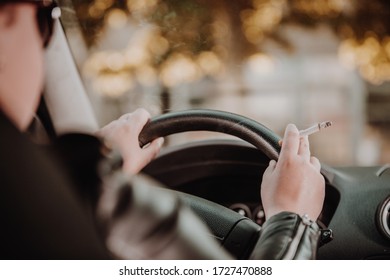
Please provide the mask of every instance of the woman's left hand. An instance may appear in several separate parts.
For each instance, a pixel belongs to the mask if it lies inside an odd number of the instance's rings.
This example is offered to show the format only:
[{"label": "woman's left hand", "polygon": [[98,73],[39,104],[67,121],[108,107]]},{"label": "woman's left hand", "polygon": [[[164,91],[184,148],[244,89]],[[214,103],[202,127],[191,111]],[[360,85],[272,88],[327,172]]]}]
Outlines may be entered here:
[{"label": "woman's left hand", "polygon": [[103,137],[107,144],[111,147],[118,149],[123,158],[123,170],[130,175],[136,174],[146,166],[149,162],[155,158],[163,144],[163,138],[159,138],[153,141],[148,145],[142,148],[139,146],[139,135],[141,131],[150,118],[150,114],[146,110],[141,108],[131,113],[125,114],[118,119],[113,121],[101,129],[98,134]]}]

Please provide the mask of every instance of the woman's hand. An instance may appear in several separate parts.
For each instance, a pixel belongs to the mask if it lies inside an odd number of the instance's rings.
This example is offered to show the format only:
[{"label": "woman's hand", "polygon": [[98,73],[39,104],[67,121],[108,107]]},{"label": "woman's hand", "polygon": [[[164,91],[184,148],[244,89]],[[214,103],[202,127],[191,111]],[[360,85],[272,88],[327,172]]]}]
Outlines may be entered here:
[{"label": "woman's hand", "polygon": [[150,120],[150,114],[144,109],[138,109],[132,113],[125,114],[118,119],[110,123],[101,129],[98,134],[103,137],[109,146],[118,149],[123,158],[123,170],[127,173],[131,175],[138,173],[145,166],[156,156],[163,144],[163,138],[159,138],[155,140],[148,145],[142,148],[139,145],[139,135],[144,126]]},{"label": "woman's hand", "polygon": [[311,220],[316,220],[322,210],[325,194],[325,182],[323,177],[320,172],[321,165],[318,159],[311,156],[310,152],[309,143],[307,136],[301,137],[298,130],[295,125],[289,124],[286,129],[280,154],[278,161],[271,160],[268,167],[264,173],[261,188],[261,195],[265,213],[267,219],[280,212],[287,211],[302,215],[307,214]]}]

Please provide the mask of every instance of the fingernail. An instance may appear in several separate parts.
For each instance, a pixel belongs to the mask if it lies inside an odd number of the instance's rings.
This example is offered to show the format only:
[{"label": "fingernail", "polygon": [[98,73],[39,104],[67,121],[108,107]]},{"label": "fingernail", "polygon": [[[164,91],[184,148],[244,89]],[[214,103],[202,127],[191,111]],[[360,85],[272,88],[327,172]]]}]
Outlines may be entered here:
[{"label": "fingernail", "polygon": [[291,123],[287,125],[286,130],[297,130],[297,128],[293,123],[292,125]]},{"label": "fingernail", "polygon": [[157,143],[160,149],[162,147],[164,142],[164,138],[160,138],[156,141],[159,141]]}]

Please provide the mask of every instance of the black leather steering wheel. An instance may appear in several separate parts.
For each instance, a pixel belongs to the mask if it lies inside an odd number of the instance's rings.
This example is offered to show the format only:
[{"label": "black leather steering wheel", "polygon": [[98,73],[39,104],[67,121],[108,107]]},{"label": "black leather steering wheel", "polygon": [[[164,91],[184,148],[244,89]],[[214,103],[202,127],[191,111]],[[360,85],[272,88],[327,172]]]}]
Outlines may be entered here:
[{"label": "black leather steering wheel", "polygon": [[141,147],[155,139],[177,133],[189,131],[208,131],[219,132],[231,135],[236,136],[252,144],[266,154],[271,159],[277,159],[281,147],[278,143],[280,139],[275,133],[263,125],[255,121],[240,115],[222,111],[212,110],[187,110],[185,111],[180,111],[167,113],[154,118],[145,126],[139,137]]},{"label": "black leather steering wheel", "polygon": [[[280,151],[279,136],[261,124],[240,115],[222,111],[210,110],[189,110],[167,113],[154,118],[146,125],[140,135],[139,140],[141,147],[155,139],[177,133],[189,131],[207,131],[220,132],[238,137],[250,143],[260,150],[271,159],[277,159]],[[229,209],[211,201],[198,197],[183,193],[177,192],[181,200],[193,209],[196,214],[206,223],[217,240],[221,242],[222,246],[237,258],[242,259],[249,257],[259,237],[261,227],[249,219]],[[153,175],[153,171],[147,168],[143,171],[149,175]]]}]

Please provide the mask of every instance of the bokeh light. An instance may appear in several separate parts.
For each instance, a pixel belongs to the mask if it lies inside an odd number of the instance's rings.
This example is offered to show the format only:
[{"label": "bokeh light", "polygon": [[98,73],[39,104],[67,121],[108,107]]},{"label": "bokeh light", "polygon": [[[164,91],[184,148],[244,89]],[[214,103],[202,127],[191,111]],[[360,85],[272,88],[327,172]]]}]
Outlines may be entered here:
[{"label": "bokeh light", "polygon": [[[200,80],[204,77],[217,77],[226,72],[235,60],[246,60],[251,69],[257,73],[271,73],[274,66],[272,57],[262,51],[262,45],[272,40],[283,45],[289,44],[280,31],[286,26],[293,24],[311,28],[317,25],[329,25],[340,37],[339,58],[343,65],[350,69],[357,69],[361,76],[370,83],[379,84],[390,80],[390,37],[385,33],[387,24],[369,16],[364,17],[364,9],[379,16],[386,13],[381,0],[356,2],[348,0],[251,0],[232,3],[223,0],[212,2],[193,0],[174,1],[170,0],[131,0],[120,2],[109,0],[97,0],[90,2],[82,1],[78,9],[88,11],[86,21],[102,21],[103,25],[92,34],[85,34],[88,42],[95,40],[93,36],[99,34],[107,28],[120,29],[132,24],[143,26],[142,31],[133,34],[127,47],[121,50],[98,51],[87,60],[84,67],[87,76],[93,79],[104,77],[101,73],[120,76],[129,75],[134,78],[133,82],[147,85],[160,83],[167,87],[172,87],[184,83],[190,83]],[[116,92],[126,89],[130,86],[117,87]],[[233,19],[238,15],[238,22]]]},{"label": "bokeh light", "polygon": [[360,74],[368,81],[374,84],[380,84],[386,81],[390,81],[390,61],[389,44],[390,38],[388,37],[380,41],[376,36],[371,33],[365,39],[360,41],[353,38],[343,41],[339,49],[339,56],[342,63],[347,67],[351,69],[358,69]]}]

